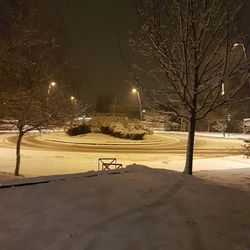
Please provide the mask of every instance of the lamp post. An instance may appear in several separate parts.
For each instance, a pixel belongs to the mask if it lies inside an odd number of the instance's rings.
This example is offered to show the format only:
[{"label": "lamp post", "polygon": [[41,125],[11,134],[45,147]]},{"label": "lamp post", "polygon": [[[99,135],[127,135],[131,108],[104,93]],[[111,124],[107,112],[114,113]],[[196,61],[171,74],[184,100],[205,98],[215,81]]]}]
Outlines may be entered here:
[{"label": "lamp post", "polygon": [[245,47],[243,43],[235,43],[233,47],[234,48],[239,47],[237,46],[241,46],[243,50],[245,59],[247,60],[246,48]]},{"label": "lamp post", "polygon": [[[233,47],[234,48],[235,48],[239,46],[242,48],[246,62],[248,63],[247,60],[248,62],[248,58],[246,50],[244,43],[235,43]],[[246,117],[249,116],[250,112],[249,105],[250,107],[249,103],[244,107],[246,107],[245,114]],[[250,90],[250,82],[248,82],[249,86],[248,86]]]},{"label": "lamp post", "polygon": [[56,85],[56,82],[52,81],[52,83],[51,81],[48,87],[47,100],[47,107],[49,102],[49,97],[52,87],[53,89]]},{"label": "lamp post", "polygon": [[76,106],[77,102],[75,97],[73,96],[71,96],[70,99],[72,104]]},{"label": "lamp post", "polygon": [[142,107],[141,102],[140,94],[138,90],[139,89],[134,88],[133,87],[132,92],[133,94],[137,94],[138,104],[139,104],[140,118],[141,122],[143,119]]},{"label": "lamp post", "polygon": [[[223,137],[225,137],[225,128],[226,130],[225,125],[226,127],[225,122],[226,124],[225,119],[226,113],[225,104],[223,104]],[[225,84],[226,83],[222,82],[221,89],[221,95],[224,101],[225,89]]]}]

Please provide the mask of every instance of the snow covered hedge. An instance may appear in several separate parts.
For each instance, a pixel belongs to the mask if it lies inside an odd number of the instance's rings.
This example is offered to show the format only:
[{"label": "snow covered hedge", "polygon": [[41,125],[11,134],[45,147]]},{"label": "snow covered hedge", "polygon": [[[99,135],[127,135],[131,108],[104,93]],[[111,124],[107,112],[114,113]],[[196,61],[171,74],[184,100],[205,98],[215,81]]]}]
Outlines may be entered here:
[{"label": "snow covered hedge", "polygon": [[144,126],[140,121],[133,119],[133,120],[122,117],[97,117],[92,120],[91,120],[90,124],[92,132],[98,132],[111,135],[119,138],[123,138],[135,140],[141,140],[147,134],[152,134],[152,131]]},{"label": "snow covered hedge", "polygon": [[84,134],[90,132],[108,134],[115,137],[136,140],[141,140],[147,134],[152,134],[152,130],[151,130],[143,125],[140,121],[133,119],[133,120],[122,117],[95,117],[88,123],[80,124],[67,129],[66,133],[69,135],[75,135]]},{"label": "snow covered hedge", "polygon": [[244,141],[245,143],[242,147],[241,153],[247,158],[250,158],[250,139],[245,139]]},{"label": "snow covered hedge", "polygon": [[70,136],[74,136],[82,134],[90,133],[91,132],[90,125],[84,122],[81,123],[72,125],[72,126],[66,129],[66,133]]}]

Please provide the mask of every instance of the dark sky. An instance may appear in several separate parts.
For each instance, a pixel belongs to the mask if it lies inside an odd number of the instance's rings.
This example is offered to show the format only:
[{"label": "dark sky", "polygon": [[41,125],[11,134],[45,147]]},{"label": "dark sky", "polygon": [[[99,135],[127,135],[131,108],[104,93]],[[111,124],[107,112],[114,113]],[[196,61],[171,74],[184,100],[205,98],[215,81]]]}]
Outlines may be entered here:
[{"label": "dark sky", "polygon": [[[119,99],[127,100],[128,97],[131,97],[130,87],[124,82],[127,80],[133,83],[133,80],[130,76],[128,69],[119,52],[118,33],[126,32],[128,26],[136,24],[134,13],[130,5],[129,0],[68,0],[66,4],[67,8],[66,12],[69,20],[70,20],[69,31],[71,38],[71,45],[70,52],[73,57],[80,59],[80,69],[83,75],[83,82],[72,84],[78,87],[78,93],[74,93],[87,97],[85,101],[95,102],[96,97],[101,93],[117,93]],[[245,16],[243,19],[243,25],[249,30],[249,8],[245,8]],[[245,0],[248,6],[250,1]],[[51,3],[52,0],[47,1]]]},{"label": "dark sky", "polygon": [[118,34],[124,32],[130,24],[134,24],[134,15],[128,0],[74,0],[69,3],[68,15],[72,23],[71,27],[72,47],[72,52],[74,56],[80,58],[83,72],[86,74],[85,83],[81,91],[86,91],[88,96],[96,97],[98,93],[103,93],[105,92],[112,93],[116,92],[121,93],[125,96],[129,94],[129,87],[124,82],[130,78],[129,73],[119,51]]}]

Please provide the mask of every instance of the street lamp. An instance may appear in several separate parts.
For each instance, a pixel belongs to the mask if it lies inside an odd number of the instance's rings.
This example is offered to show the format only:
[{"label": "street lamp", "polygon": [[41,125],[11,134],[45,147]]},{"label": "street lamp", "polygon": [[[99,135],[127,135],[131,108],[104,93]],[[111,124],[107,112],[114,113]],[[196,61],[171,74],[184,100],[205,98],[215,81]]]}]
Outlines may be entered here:
[{"label": "street lamp", "polygon": [[239,47],[237,46],[241,46],[243,50],[245,59],[247,60],[246,48],[245,47],[243,43],[235,43],[233,47],[234,48]]},{"label": "street lamp", "polygon": [[[246,50],[244,43],[235,43],[233,47],[233,48],[237,48],[235,47],[241,46],[241,47],[243,51],[246,62],[248,65],[248,58]],[[249,116],[249,102],[248,105],[244,106],[246,107],[245,113],[246,111],[245,115],[246,117]],[[249,88],[250,86],[250,82],[248,82],[249,87],[248,85]]]},{"label": "street lamp", "polygon": [[56,86],[56,82],[53,81],[49,84],[53,87]]},{"label": "street lamp", "polygon": [[[225,93],[225,84],[226,83],[222,82],[221,89],[221,95],[223,99],[224,102],[225,95],[224,97]],[[224,103],[222,109],[223,107],[223,123],[225,123],[225,118],[226,112],[225,105]],[[223,137],[225,137],[225,124],[223,124]]]},{"label": "street lamp", "polygon": [[224,98],[225,92],[225,86],[224,82],[222,82],[222,86],[220,87],[222,87],[221,92],[221,94]]},{"label": "street lamp", "polygon": [[140,94],[138,90],[139,89],[133,88],[132,91],[133,94],[137,94],[138,103],[139,105],[140,115],[140,119],[142,122],[143,119],[142,108]]},{"label": "street lamp", "polygon": [[73,96],[70,97],[70,98],[72,105],[78,106],[77,105],[77,101],[75,97]]},{"label": "street lamp", "polygon": [[49,97],[52,87],[53,89],[56,85],[56,82],[52,81],[52,83],[51,81],[48,87],[47,100],[47,106],[49,101]]},{"label": "street lamp", "polygon": [[48,89],[48,95],[49,95],[52,88],[56,86],[56,82],[52,81],[53,82],[50,82]]}]

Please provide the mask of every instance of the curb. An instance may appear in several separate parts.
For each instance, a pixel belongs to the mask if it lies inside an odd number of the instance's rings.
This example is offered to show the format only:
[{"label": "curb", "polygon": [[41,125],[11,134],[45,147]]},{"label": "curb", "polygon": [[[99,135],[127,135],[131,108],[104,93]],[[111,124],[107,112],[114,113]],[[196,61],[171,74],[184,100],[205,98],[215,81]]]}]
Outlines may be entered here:
[{"label": "curb", "polygon": [[46,176],[38,177],[33,177],[21,179],[16,179],[4,182],[5,183],[0,183],[0,189],[15,188],[15,187],[30,186],[42,184],[45,184],[54,182],[68,180],[72,179],[87,178],[95,177],[105,175],[109,175],[126,173],[130,172],[124,168],[122,169],[113,170],[99,171],[92,171],[80,173],[61,175]]},{"label": "curb", "polygon": [[116,143],[102,143],[80,142],[63,141],[51,139],[40,139],[38,140],[45,141],[54,142],[58,143],[69,144],[88,145],[98,146],[96,145],[105,146],[113,145],[122,146],[127,146],[134,145],[132,146],[141,145],[160,145],[166,143],[163,141],[157,141],[153,143],[152,142],[148,143]]}]

